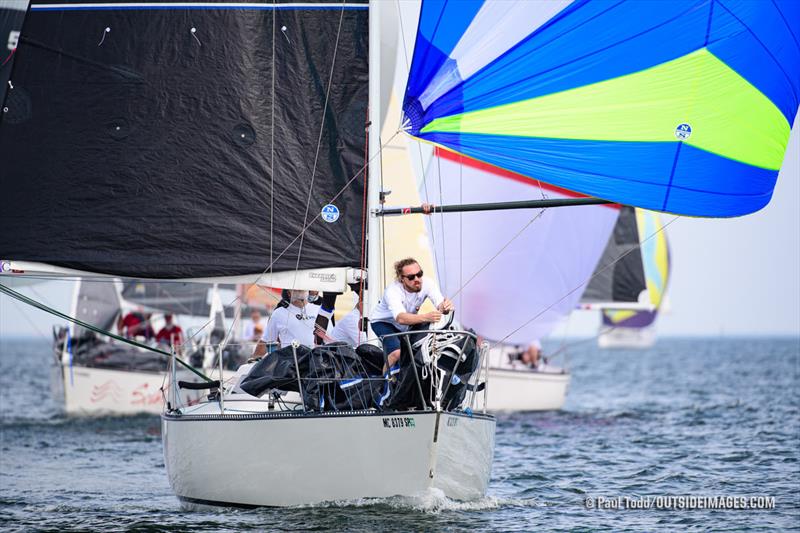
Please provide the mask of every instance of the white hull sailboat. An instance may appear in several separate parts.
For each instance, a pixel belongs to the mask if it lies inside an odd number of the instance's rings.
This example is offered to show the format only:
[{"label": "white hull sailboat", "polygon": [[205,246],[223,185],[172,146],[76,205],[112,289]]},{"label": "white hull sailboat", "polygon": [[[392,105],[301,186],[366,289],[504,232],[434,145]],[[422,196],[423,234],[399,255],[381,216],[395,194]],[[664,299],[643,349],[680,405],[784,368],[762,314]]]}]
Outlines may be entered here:
[{"label": "white hull sailboat", "polygon": [[[120,416],[144,413],[159,415],[164,410],[165,387],[168,381],[166,356],[153,354],[145,347],[129,346],[108,336],[101,335],[74,324],[58,329],[54,334],[54,361],[52,375],[54,396],[67,416]],[[125,312],[133,309],[134,303],[123,297],[134,284],[125,284],[121,295],[119,282],[97,283],[86,283],[79,281],[75,283],[71,314],[100,327],[111,329]],[[233,372],[218,369],[217,351],[201,344],[214,333],[199,335],[200,342],[191,343],[192,351],[201,361],[201,366],[227,379]],[[222,307],[216,287],[195,284],[189,291],[203,296],[202,301],[206,301],[205,292],[212,303],[205,312],[210,317],[209,324],[218,321],[217,329],[224,327]],[[197,403],[203,395],[202,391],[184,390],[180,395],[185,405]],[[164,312],[171,312],[170,304],[145,301],[149,309]],[[171,304],[188,314],[194,310],[189,302],[172,299]],[[179,370],[180,380],[196,381],[198,377],[185,370]],[[228,344],[228,354],[239,347]],[[161,350],[170,350],[168,346],[160,345]],[[177,290],[173,287],[170,292],[173,296]],[[156,288],[156,284],[148,284],[151,289]]]},{"label": "white hull sailboat", "polygon": [[[403,369],[413,368],[421,405],[413,409],[385,409],[381,404],[360,409],[308,410],[303,398],[299,404],[282,402],[280,410],[275,410],[274,399],[235,399],[236,395],[222,389],[200,405],[177,407],[171,400],[161,420],[166,466],[171,487],[184,505],[207,504],[229,506],[282,506],[364,498],[424,495],[431,490],[440,490],[447,498],[470,501],[484,496],[489,482],[494,448],[495,420],[490,414],[473,412],[482,369],[485,381],[485,348],[481,352],[476,375],[468,372],[459,379],[454,372],[463,359],[457,355],[450,374],[439,365],[446,351],[459,343],[476,342],[474,334],[449,332],[448,348],[436,348],[436,333],[424,337],[432,344],[420,363],[410,341],[407,354],[413,354]],[[380,251],[380,228],[376,217],[369,217],[368,308],[373,308],[379,295]],[[379,205],[380,164],[370,161],[367,207]],[[370,101],[379,102],[379,54],[370,54]],[[466,387],[472,381],[471,393],[454,404],[444,402],[452,386]],[[296,350],[294,356],[299,392],[319,378],[301,374]],[[380,19],[377,5],[370,5],[370,28],[377,28]],[[378,31],[370,31],[370,50],[380,50]],[[379,146],[379,128],[370,128],[370,146]],[[378,105],[370,107],[370,117],[374,124],[381,123]],[[172,379],[171,395],[180,394],[181,385]],[[279,352],[273,352],[261,361],[266,363]],[[422,386],[420,373],[431,381]],[[408,333],[398,336],[411,339]]]},{"label": "white hull sailboat", "polygon": [[[53,382],[57,385],[56,394],[62,397],[64,412],[68,415],[131,415],[141,413],[159,414],[163,409],[163,396],[162,389],[167,374],[159,372],[146,373],[83,367],[72,367],[68,365],[53,365]],[[192,396],[187,396],[184,401],[193,402]]]},{"label": "white hull sailboat", "polygon": [[[71,365],[68,356],[60,362],[55,362],[52,367],[51,377],[52,393],[67,416],[121,416],[141,414],[150,414],[157,415],[163,412],[165,404],[165,393],[168,377],[167,372],[120,370]],[[184,390],[181,394],[182,402],[186,405],[194,405],[204,396],[202,391]],[[181,379],[191,380],[194,376],[184,371],[180,371]]]},{"label": "white hull sailboat", "polygon": [[[559,410],[563,408],[571,379],[571,375],[566,370],[558,369],[553,371],[529,369],[524,370],[495,368],[490,367],[488,373],[488,381],[491,385],[485,406],[487,411],[491,412],[504,411],[540,411]],[[479,408],[485,407],[480,396],[477,404]]]},{"label": "white hull sailboat", "polygon": [[668,284],[671,265],[666,229],[657,214],[649,211],[624,207],[622,211],[602,257],[598,263],[596,274],[584,293],[580,307],[584,309],[599,310],[601,315],[601,324],[597,339],[598,348],[607,349],[648,349],[656,344],[656,320],[665,301],[665,292]]},{"label": "white hull sailboat", "polygon": [[477,395],[477,406],[490,412],[505,411],[539,411],[558,410],[563,408],[571,379],[571,375],[567,369],[542,361],[534,369],[516,361],[511,364],[509,356],[514,354],[514,348],[507,346],[498,346],[490,349],[488,353],[488,379],[486,384],[490,385],[487,395]]},{"label": "white hull sailboat", "polygon": [[656,339],[656,332],[655,327],[651,325],[646,327],[636,328],[617,327],[608,331],[601,332],[598,337],[598,347],[605,349],[635,349],[639,350],[651,348],[655,345]]},{"label": "white hull sailboat", "polygon": [[[408,341],[408,353],[416,354],[401,365],[407,372],[404,378],[386,383],[386,391],[395,386],[399,395],[404,383],[412,385],[414,402],[403,408],[366,407],[327,411],[302,393],[279,391],[270,387],[255,397],[242,385],[215,392],[199,405],[184,406],[176,397],[185,386],[175,376],[171,381],[168,409],[161,417],[165,462],[171,487],[184,505],[281,506],[375,497],[422,496],[435,488],[453,500],[473,500],[484,496],[489,481],[494,447],[495,417],[472,409],[481,395],[485,398],[489,388],[476,386],[486,374],[486,349],[474,350],[475,337],[467,332],[447,331],[398,334],[403,343],[413,335],[424,335],[422,339]],[[362,376],[355,380],[346,370],[320,377],[301,372],[296,344],[288,356],[285,349],[272,353],[258,364],[270,369],[281,368],[281,360],[293,364],[298,392],[318,383],[334,383],[343,388],[346,382],[364,382]],[[452,405],[448,391],[460,384],[466,392]],[[326,368],[339,367],[335,356],[324,358]],[[254,366],[246,378],[261,379]],[[459,365],[466,367],[465,374],[458,372]],[[330,394],[320,394],[318,398],[331,398]],[[276,379],[288,384],[284,375]]]},{"label": "white hull sailboat", "polygon": [[267,401],[226,401],[224,414],[216,403],[208,403],[184,409],[180,415],[165,414],[162,419],[165,461],[170,483],[178,498],[184,503],[243,506],[282,506],[373,497],[425,495],[430,489],[439,489],[449,498],[472,501],[483,496],[488,485],[493,454],[495,418],[481,414],[408,411],[385,413],[372,411],[312,414],[267,411]]}]

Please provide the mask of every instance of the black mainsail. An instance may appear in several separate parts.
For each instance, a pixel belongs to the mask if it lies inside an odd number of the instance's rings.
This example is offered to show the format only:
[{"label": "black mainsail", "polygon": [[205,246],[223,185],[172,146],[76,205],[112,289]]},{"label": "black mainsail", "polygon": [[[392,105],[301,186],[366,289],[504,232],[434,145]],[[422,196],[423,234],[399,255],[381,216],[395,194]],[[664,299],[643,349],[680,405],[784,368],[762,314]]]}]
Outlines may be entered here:
[{"label": "black mainsail", "polygon": [[[281,0],[266,2],[112,3],[33,0],[16,53],[12,77],[14,88],[6,98],[7,111],[0,119],[0,226],[0,257],[125,277],[182,279],[242,275],[332,267],[355,267],[361,265],[365,148],[368,90],[368,14],[366,1],[289,3]],[[336,207],[330,223],[319,219],[319,212],[330,202]]]},{"label": "black mainsail", "polygon": [[647,290],[644,268],[640,251],[640,237],[634,207],[624,206],[620,210],[619,217],[601,258],[581,299],[584,304],[616,303],[635,304],[640,303],[643,292]]}]

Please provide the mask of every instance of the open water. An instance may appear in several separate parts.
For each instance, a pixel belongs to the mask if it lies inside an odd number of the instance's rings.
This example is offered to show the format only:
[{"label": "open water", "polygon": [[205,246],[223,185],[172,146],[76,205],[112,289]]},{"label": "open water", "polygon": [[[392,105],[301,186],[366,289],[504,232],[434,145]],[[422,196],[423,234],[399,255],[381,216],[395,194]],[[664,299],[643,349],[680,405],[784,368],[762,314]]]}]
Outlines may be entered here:
[{"label": "open water", "polygon": [[[235,531],[248,530],[455,531],[470,528],[486,530],[678,530],[751,531],[800,530],[800,339],[662,339],[648,352],[598,351],[591,342],[574,346],[568,354],[574,380],[563,412],[500,415],[498,419],[495,462],[488,496],[480,501],[460,504],[433,493],[419,498],[393,498],[282,509],[183,511],[169,489],[163,462],[158,418],[150,415],[127,418],[68,419],[58,415],[57,405],[49,396],[50,347],[44,341],[0,339],[0,530],[122,530]],[[660,510],[586,509],[585,499],[620,496],[772,496],[776,502],[772,510]]]}]

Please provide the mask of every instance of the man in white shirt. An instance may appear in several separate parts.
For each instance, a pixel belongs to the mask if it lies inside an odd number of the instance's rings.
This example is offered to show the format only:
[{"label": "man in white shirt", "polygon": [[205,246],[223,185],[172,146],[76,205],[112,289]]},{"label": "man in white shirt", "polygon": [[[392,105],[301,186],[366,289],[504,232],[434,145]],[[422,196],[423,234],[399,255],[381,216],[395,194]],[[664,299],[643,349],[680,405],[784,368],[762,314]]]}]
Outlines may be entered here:
[{"label": "man in white shirt", "polygon": [[[382,340],[388,367],[393,367],[400,357],[400,340],[397,336],[389,337],[384,336],[405,331],[412,325],[438,322],[443,313],[453,312],[452,302],[444,297],[432,281],[423,278],[423,270],[414,258],[406,258],[394,264],[397,280],[387,287],[381,299],[371,313],[370,318],[371,326],[376,335]],[[418,312],[426,298],[430,298],[437,310],[422,314]]]},{"label": "man in white shirt", "polygon": [[342,318],[335,326],[332,331],[330,337],[332,341],[341,342],[346,342],[351,346],[356,347],[361,343],[366,341],[366,333],[362,332],[359,326],[362,319],[362,310],[363,308],[362,301],[358,300],[353,310]]},{"label": "man in white shirt", "polygon": [[289,346],[296,339],[300,344],[310,347],[314,347],[314,334],[315,322],[319,306],[307,306],[308,291],[291,290],[289,300],[289,305],[285,307],[278,307],[273,311],[263,335],[254,352],[254,356],[261,356],[265,354],[267,343],[280,342],[281,348]]}]

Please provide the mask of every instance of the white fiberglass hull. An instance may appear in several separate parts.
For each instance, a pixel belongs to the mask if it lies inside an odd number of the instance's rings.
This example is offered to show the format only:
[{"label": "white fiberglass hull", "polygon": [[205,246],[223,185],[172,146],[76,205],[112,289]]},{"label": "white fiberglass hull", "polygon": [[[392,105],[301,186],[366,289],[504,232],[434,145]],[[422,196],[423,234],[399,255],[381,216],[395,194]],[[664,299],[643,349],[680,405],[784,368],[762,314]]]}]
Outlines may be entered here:
[{"label": "white fiberglass hull", "polygon": [[604,332],[598,336],[598,347],[606,349],[648,349],[655,345],[656,337],[656,332],[654,327],[635,328],[617,327],[610,331]]},{"label": "white fiberglass hull", "polygon": [[[90,415],[94,416],[107,415],[130,415],[142,413],[159,414],[164,410],[164,397],[160,388],[169,381],[165,372],[148,372],[104,369],[78,366],[60,366],[63,389],[63,398],[64,410],[67,415]],[[204,391],[182,391],[182,400],[187,406],[196,403],[202,398]]]},{"label": "white fiberglass hull", "polygon": [[[486,410],[493,412],[500,411],[536,411],[557,410],[563,407],[571,377],[569,373],[540,372],[527,369],[511,369],[489,368],[489,387],[487,393]],[[484,401],[484,394],[478,393],[476,397],[477,408],[482,410]]]},{"label": "white fiberglass hull", "polygon": [[489,481],[494,445],[495,419],[490,416],[423,411],[380,413],[374,411],[316,414],[277,412],[254,414],[233,414],[253,411],[247,406],[262,402],[226,402],[225,417],[219,417],[219,407],[215,402],[186,409],[181,416],[162,415],[162,432],[166,467],[172,489],[184,504],[240,506],[285,506],[362,498],[423,495],[431,488],[441,489],[448,498],[471,501],[484,495]]}]

